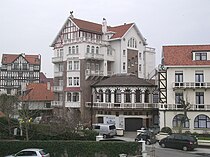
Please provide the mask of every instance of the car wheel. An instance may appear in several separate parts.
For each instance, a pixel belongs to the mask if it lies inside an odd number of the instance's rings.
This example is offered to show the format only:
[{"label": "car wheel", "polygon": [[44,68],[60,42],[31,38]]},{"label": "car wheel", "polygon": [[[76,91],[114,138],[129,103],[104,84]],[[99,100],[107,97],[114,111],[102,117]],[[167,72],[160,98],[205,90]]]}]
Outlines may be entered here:
[{"label": "car wheel", "polygon": [[183,150],[186,151],[188,150],[187,146],[183,146]]},{"label": "car wheel", "polygon": [[165,144],[163,142],[161,145],[162,148],[165,148]]}]

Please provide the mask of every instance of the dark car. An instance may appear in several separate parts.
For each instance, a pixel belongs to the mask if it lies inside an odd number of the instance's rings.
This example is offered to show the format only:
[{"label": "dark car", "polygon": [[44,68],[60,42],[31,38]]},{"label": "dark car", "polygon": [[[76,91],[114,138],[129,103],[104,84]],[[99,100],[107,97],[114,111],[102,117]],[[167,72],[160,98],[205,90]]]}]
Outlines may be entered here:
[{"label": "dark car", "polygon": [[137,141],[144,140],[147,145],[153,144],[156,143],[156,138],[154,133],[149,131],[144,131],[146,132],[142,132],[136,136],[135,141]]},{"label": "dark car", "polygon": [[197,138],[195,136],[184,134],[173,134],[159,141],[159,145],[162,147],[167,147],[171,148],[182,149],[186,151],[188,150],[192,150],[198,146]]}]

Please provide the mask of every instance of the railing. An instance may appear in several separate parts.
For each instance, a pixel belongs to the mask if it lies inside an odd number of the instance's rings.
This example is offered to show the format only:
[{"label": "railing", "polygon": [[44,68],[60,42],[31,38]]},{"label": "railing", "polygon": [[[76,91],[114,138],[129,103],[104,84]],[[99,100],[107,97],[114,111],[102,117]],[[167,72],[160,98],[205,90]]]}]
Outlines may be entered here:
[{"label": "railing", "polygon": [[56,71],[58,72],[54,72],[54,77],[62,77],[63,76],[63,72],[61,71]]},{"label": "railing", "polygon": [[[109,108],[113,109],[111,108],[116,109],[116,108],[123,109],[132,109],[147,108],[159,108],[159,104],[155,103],[108,103],[98,102],[94,102],[92,107],[95,108]],[[86,102],[86,107],[91,107],[91,102]]]},{"label": "railing", "polygon": [[86,53],[85,56],[85,58],[92,59],[100,60],[104,60],[104,55],[102,54],[88,53]]},{"label": "railing", "polygon": [[53,89],[54,92],[62,92],[63,90],[63,86],[54,86]]},{"label": "railing", "polygon": [[80,108],[81,107],[80,102],[65,102],[65,107],[76,108]]},{"label": "railing", "polygon": [[173,82],[173,88],[210,88],[210,82]]},{"label": "railing", "polygon": [[103,76],[104,74],[104,72],[102,71],[98,71],[100,70],[93,71],[89,69],[86,69],[85,71],[85,75],[88,76]]},{"label": "railing", "polygon": [[[183,110],[183,107],[179,104],[160,104],[159,109],[162,110]],[[189,109],[187,110],[202,110],[207,111],[205,110],[210,110],[210,104],[191,104]]]},{"label": "railing", "polygon": [[52,60],[53,64],[54,63],[62,62],[63,61],[63,57],[53,57]]},{"label": "railing", "polygon": [[52,102],[51,106],[54,107],[62,107],[63,105],[63,101],[52,101]]},{"label": "railing", "polygon": [[77,37],[79,38],[71,39],[64,40],[64,44],[73,43],[86,42],[100,44],[102,43],[102,40],[98,39],[96,39],[88,37]]}]

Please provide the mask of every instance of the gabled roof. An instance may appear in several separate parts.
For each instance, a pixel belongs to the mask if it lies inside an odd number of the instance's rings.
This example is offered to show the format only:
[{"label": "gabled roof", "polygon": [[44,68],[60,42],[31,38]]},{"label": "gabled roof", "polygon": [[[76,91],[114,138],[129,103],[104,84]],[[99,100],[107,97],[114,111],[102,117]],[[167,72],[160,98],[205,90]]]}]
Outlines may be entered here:
[{"label": "gabled roof", "polygon": [[[66,24],[67,24],[68,20],[70,20],[81,30],[88,32],[90,32],[98,34],[102,34],[102,24],[100,24],[79,19],[70,17],[68,17],[68,18],[64,24],[59,32],[51,45],[52,48],[53,46],[60,35],[62,31]],[[115,34],[110,38],[113,39],[118,39],[123,37],[128,31],[131,27],[135,26],[134,22],[129,24],[125,24],[117,26],[111,27],[112,26],[107,26],[107,30],[108,32],[112,32]],[[137,30],[139,35],[140,35],[142,39],[142,37],[141,33]],[[144,41],[145,39],[143,38],[142,40]]]},{"label": "gabled roof", "polygon": [[166,65],[171,66],[177,65],[175,66],[190,65],[210,65],[210,60],[204,61],[193,60],[192,56],[192,52],[201,51],[209,51],[210,53],[210,45],[178,45],[180,46],[174,45],[176,46],[163,46],[163,51],[164,63],[162,64]]},{"label": "gabled roof", "polygon": [[2,64],[9,64],[14,62],[18,57],[22,57],[25,58],[26,61],[31,64],[37,64],[37,65],[41,64],[41,59],[40,55],[32,55],[16,54],[3,54],[2,57]]},{"label": "gabled roof", "polygon": [[138,87],[136,86],[141,87],[155,87],[155,85],[145,80],[146,79],[138,78],[137,76],[129,74],[118,74],[111,76],[111,77],[101,81],[92,85],[94,87],[111,86],[127,86],[129,87],[133,86]]},{"label": "gabled roof", "polygon": [[52,101],[54,98],[53,93],[50,88],[49,90],[48,87],[47,83],[32,83],[28,85],[27,84],[26,91],[29,91],[25,93],[27,94],[23,96],[21,100],[26,101]]}]

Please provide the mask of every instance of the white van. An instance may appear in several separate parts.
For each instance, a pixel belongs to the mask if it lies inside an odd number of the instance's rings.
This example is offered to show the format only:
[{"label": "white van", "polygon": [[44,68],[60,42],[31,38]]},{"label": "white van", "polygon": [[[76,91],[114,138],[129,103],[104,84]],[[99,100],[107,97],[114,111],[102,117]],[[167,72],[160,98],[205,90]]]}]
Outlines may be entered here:
[{"label": "white van", "polygon": [[94,130],[100,134],[98,135],[102,135],[104,138],[108,137],[112,137],[116,135],[116,128],[114,124],[103,124],[97,123],[99,124],[93,124],[93,130]]}]

